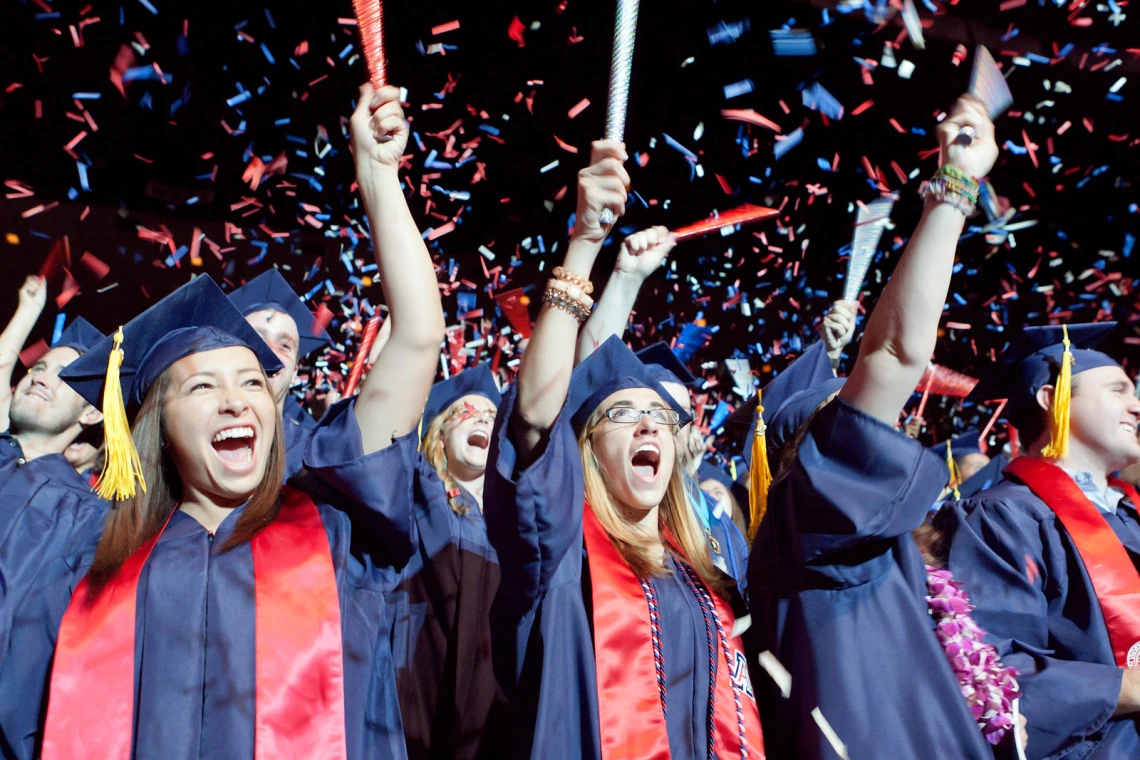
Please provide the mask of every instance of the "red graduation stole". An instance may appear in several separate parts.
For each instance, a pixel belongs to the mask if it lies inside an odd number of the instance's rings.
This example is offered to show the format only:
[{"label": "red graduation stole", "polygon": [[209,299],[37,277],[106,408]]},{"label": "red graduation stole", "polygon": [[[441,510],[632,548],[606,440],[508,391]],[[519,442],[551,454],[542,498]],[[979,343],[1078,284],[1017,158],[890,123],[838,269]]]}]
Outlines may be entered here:
[{"label": "red graduation stole", "polygon": [[[255,581],[256,629],[256,681],[255,760],[312,757],[346,759],[343,661],[339,599],[327,536],[316,507],[306,493],[285,486],[279,516],[251,540]],[[61,623],[54,661],[42,756],[46,760],[76,760],[93,757],[129,760],[132,748],[135,682],[135,631],[137,586],[142,571],[162,531],[133,553],[95,600],[88,603],[86,578],[79,583]]]},{"label": "red graduation stole", "polygon": [[[1126,550],[1101,513],[1066,472],[1059,467],[1039,459],[1022,456],[1013,460],[1004,470],[1026,484],[1034,494],[1044,501],[1057,516],[1074,541],[1083,564],[1090,578],[1105,621],[1117,666],[1129,668],[1140,667],[1140,577]],[[1123,491],[1135,506],[1140,507],[1140,498],[1134,488],[1116,479],[1110,479],[1110,485]]]},{"label": "red graduation stole", "polygon": [[[638,578],[621,557],[588,503],[584,505],[583,528],[591,582],[599,718],[603,760],[668,760],[670,756],[667,731],[657,682],[647,601]],[[739,758],[741,745],[733,693],[733,679],[745,691],[740,695],[749,758],[764,760],[762,732],[741,642],[738,637],[728,640],[734,667],[726,667],[720,642],[715,642],[717,657],[713,738],[717,758]],[[727,637],[730,633],[735,619],[730,606],[714,594],[710,593]]]}]

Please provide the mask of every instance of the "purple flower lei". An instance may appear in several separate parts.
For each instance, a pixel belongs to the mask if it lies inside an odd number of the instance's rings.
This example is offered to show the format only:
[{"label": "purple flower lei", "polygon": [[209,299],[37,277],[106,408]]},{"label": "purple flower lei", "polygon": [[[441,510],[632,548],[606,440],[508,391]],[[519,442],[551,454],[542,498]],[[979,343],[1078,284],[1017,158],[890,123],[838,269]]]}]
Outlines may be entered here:
[{"label": "purple flower lei", "polygon": [[1014,727],[1012,716],[1012,701],[1021,695],[1016,679],[1018,673],[1015,667],[1001,667],[996,648],[982,641],[984,633],[969,615],[973,608],[966,593],[948,570],[926,566],[929,592],[927,599],[930,612],[936,624],[936,634],[968,705],[984,736],[990,744],[997,745]]}]

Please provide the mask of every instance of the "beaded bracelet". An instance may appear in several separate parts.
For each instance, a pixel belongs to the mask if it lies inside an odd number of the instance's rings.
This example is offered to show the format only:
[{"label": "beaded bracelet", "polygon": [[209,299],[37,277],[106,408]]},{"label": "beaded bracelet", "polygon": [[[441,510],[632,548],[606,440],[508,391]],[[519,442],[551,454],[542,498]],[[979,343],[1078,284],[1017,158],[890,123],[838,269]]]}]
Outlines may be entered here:
[{"label": "beaded bracelet", "polygon": [[968,217],[974,213],[978,199],[979,185],[976,180],[958,167],[948,164],[939,168],[931,179],[920,186],[920,193],[924,198],[951,205]]},{"label": "beaded bracelet", "polygon": [[549,282],[543,296],[543,303],[548,304],[569,314],[582,324],[590,317],[590,309],[583,303],[572,298],[563,290],[551,287]]},{"label": "beaded bracelet", "polygon": [[562,266],[558,266],[553,269],[552,273],[554,280],[565,282],[578,286],[586,295],[592,294],[594,289],[592,282],[569,270]]}]

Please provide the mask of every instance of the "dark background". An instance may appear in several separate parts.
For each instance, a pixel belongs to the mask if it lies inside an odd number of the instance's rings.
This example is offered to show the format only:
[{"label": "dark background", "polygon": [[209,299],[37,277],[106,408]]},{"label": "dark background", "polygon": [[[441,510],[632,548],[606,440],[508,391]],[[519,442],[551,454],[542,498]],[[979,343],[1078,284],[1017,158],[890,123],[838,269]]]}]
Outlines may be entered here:
[{"label": "dark background", "polygon": [[[621,232],[659,223],[675,227],[746,202],[783,208],[778,221],[677,247],[671,266],[646,283],[630,338],[636,345],[675,337],[683,323],[698,320],[717,331],[691,364],[717,377],[723,359],[740,351],[764,380],[803,345],[831,301],[839,297],[856,202],[879,197],[862,158],[883,170],[888,188],[901,194],[862,299],[870,309],[919,214],[918,182],[935,170],[933,118],[966,88],[971,58],[955,67],[954,48],[985,43],[1007,69],[1014,55],[1033,53],[1054,60],[1015,68],[1008,78],[1016,103],[997,123],[999,143],[1036,142],[1040,168],[1006,146],[991,177],[996,192],[1019,210],[1013,222],[1037,220],[1037,226],[988,242],[976,227],[963,241],[946,319],[974,327],[945,332],[933,360],[975,375],[1020,325],[1114,318],[1126,323],[1107,347],[1135,370],[1140,336],[1134,278],[1140,274],[1140,251],[1125,258],[1128,235],[1137,236],[1140,47],[1134,12],[1116,27],[1106,12],[1036,0],[1006,11],[990,0],[940,4],[936,15],[919,2],[927,44],[921,52],[907,39],[897,12],[878,25],[863,8],[844,14],[834,2],[642,2],[626,138],[629,151],[649,154],[646,167],[630,166],[634,189],[648,204],[632,203]],[[39,270],[56,240],[67,234],[78,293],[63,308],[109,331],[200,271],[235,285],[276,264],[301,293],[330,280],[308,305],[331,308],[338,348],[353,353],[356,333],[343,331],[348,316],[383,299],[378,285],[349,280],[372,257],[368,245],[329,231],[332,224],[367,224],[357,205],[344,127],[366,69],[337,56],[350,43],[359,52],[349,1],[273,3],[153,0],[157,16],[138,1],[5,0],[0,13],[0,177],[31,185],[35,197],[0,201],[0,317],[14,308],[14,295],[25,275]],[[574,206],[574,181],[604,123],[613,3],[589,0],[485,3],[388,1],[385,8],[390,80],[408,88],[412,126],[424,145],[409,144],[411,205],[424,230],[462,213],[457,229],[429,244],[441,267],[500,326],[477,249],[487,245],[503,268],[496,289],[540,284],[560,258]],[[188,244],[195,226],[228,251],[218,260],[203,243],[201,266],[165,264],[170,248],[139,238],[138,227],[170,229],[176,249]],[[127,82],[125,99],[108,78],[117,53],[140,34],[149,46],[133,66],[157,64],[168,79]],[[773,131],[721,118],[721,108],[752,108],[780,125],[784,135],[803,125],[804,141],[776,162]],[[474,160],[457,168],[425,169],[427,154],[446,145],[436,134],[458,122],[457,143],[474,143]],[[812,33],[819,51],[812,57],[775,56],[768,32],[786,25]],[[980,413],[937,397],[929,403],[936,439]],[[240,177],[253,154],[269,161],[286,150],[289,170],[251,190]],[[909,81],[880,65],[867,85],[856,59],[880,60],[885,42],[899,42],[894,57],[917,65]],[[819,81],[846,109],[836,122],[802,106],[801,89]],[[749,30],[732,43],[710,45],[709,29],[747,19]],[[90,192],[81,189],[76,162],[62,147],[85,128],[90,133],[74,148],[90,177]],[[100,99],[83,101],[99,131],[66,115],[80,115],[72,94],[99,93]],[[699,156],[704,178],[661,137],[667,133]],[[302,222],[301,203],[317,206],[329,217],[320,231]],[[103,279],[77,262],[86,251],[112,267]],[[49,337],[57,309],[51,300],[33,338]],[[749,78],[755,91],[726,101],[723,87]],[[333,149],[318,160],[313,142],[322,126]],[[615,244],[594,271],[599,286],[611,267]],[[525,28],[523,48],[507,34],[516,15]],[[98,17],[82,30],[82,47],[75,47],[69,26]],[[264,205],[253,214],[230,206],[252,197]],[[444,297],[449,323],[455,323],[456,292]],[[458,19],[461,28],[433,36],[432,27]],[[25,219],[25,210],[56,200],[60,205]],[[573,120],[566,113],[584,97],[592,104]],[[433,187],[471,193],[468,201],[453,200]],[[256,94],[231,108],[239,84]],[[890,162],[919,176],[901,184]],[[542,238],[545,255],[518,247]],[[1119,77],[1129,78],[1113,101],[1108,90]],[[737,295],[754,303],[750,318],[742,314]],[[580,149],[576,156],[560,148],[554,136]],[[225,243],[227,221],[243,233]],[[456,48],[425,56],[433,42]],[[1087,27],[1072,26],[1070,16],[1092,19]],[[1053,52],[1071,42],[1074,48],[1061,60]],[[869,99],[875,104],[855,117],[850,112]],[[1046,90],[1060,79],[1072,93]],[[1115,291],[1097,282],[1116,275]],[[484,326],[471,319],[467,339]],[[486,179],[471,184],[480,164]]]}]

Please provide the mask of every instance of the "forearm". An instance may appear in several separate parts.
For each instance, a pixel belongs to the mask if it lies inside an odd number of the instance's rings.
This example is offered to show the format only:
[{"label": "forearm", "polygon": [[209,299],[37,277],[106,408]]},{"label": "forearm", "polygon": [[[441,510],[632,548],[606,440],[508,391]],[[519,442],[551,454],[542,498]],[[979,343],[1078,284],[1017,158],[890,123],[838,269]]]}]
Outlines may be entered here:
[{"label": "forearm", "polygon": [[1134,714],[1140,712],[1140,671],[1129,669],[1123,671],[1119,698],[1113,717]]},{"label": "forearm", "polygon": [[391,335],[361,389],[355,408],[366,452],[376,451],[415,428],[435,375],[438,352],[444,331],[441,302],[433,264],[401,192],[396,170],[372,171],[369,176],[360,178],[360,190],[370,222],[379,278],[390,313]]},{"label": "forearm", "polygon": [[963,214],[948,204],[928,201],[921,219],[868,322],[857,362],[841,396],[855,407],[889,424],[894,424],[900,410],[913,391],[933,352],[937,335],[937,329],[949,287],[957,243],[965,222]]},{"label": "forearm", "polygon": [[360,177],[360,190],[370,222],[377,272],[393,322],[390,343],[424,347],[431,356],[434,369],[435,354],[444,332],[442,309],[435,271],[430,255],[404,198],[396,169],[374,171],[369,178]]},{"label": "forearm", "polygon": [[36,323],[40,314],[39,310],[22,307],[18,307],[15,313],[4,330],[0,335],[0,387],[8,388],[11,384],[11,377],[20,353]]},{"label": "forearm", "polygon": [[[571,347],[576,344],[579,327],[578,320],[566,311],[545,303],[533,328],[530,343],[521,360],[518,382],[518,402],[514,437],[524,461],[553,425],[565,401],[574,364],[574,351]],[[572,238],[562,267],[588,281],[600,244]]]},{"label": "forearm", "polygon": [[623,272],[614,271],[592,313],[579,334],[575,364],[581,363],[600,345],[613,335],[622,336],[627,325],[643,281],[640,277]]}]

